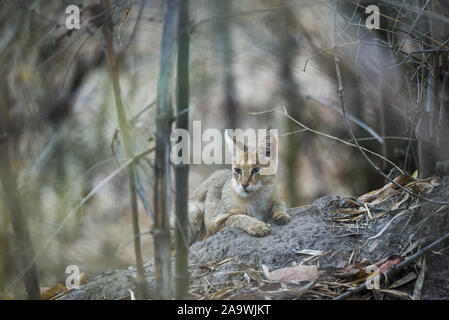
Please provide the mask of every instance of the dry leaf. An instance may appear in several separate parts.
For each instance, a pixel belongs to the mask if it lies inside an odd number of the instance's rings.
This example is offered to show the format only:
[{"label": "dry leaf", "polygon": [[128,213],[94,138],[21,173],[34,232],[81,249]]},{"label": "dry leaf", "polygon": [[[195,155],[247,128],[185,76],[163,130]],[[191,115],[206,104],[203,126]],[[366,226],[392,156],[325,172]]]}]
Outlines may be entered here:
[{"label": "dry leaf", "polygon": [[207,298],[210,299],[221,299],[226,295],[236,289],[234,288],[225,288],[220,290],[219,290],[213,294],[209,297]]},{"label": "dry leaf", "polygon": [[425,182],[416,182],[418,183],[414,184],[413,189],[417,192],[421,193],[426,194],[430,193],[433,189],[433,185],[431,183]]},{"label": "dry leaf", "polygon": [[379,272],[383,273],[389,269],[394,265],[399,264],[403,258],[397,255],[393,255],[388,258],[385,258],[375,263],[362,268],[347,268],[335,273],[335,276],[349,280],[353,281],[358,282],[367,278],[368,277],[374,277],[379,273],[369,273],[365,270],[375,270],[374,266],[377,267]]},{"label": "dry leaf", "polygon": [[335,276],[346,279],[351,280],[358,279],[364,276],[365,274],[364,270],[362,269],[347,268],[347,269],[340,270],[339,272],[335,273]]},{"label": "dry leaf", "polygon": [[263,273],[267,280],[271,280],[270,275],[269,269],[266,265],[262,264],[261,265]]},{"label": "dry leaf", "polygon": [[402,262],[403,260],[404,259],[400,256],[394,255],[390,257],[385,262],[380,265],[379,266],[379,271],[383,273],[390,269],[391,267],[396,265]]},{"label": "dry leaf", "polygon": [[440,186],[440,182],[438,178],[432,178],[430,181],[430,183],[433,184],[431,185],[435,187]]},{"label": "dry leaf", "polygon": [[369,245],[368,252],[370,252],[370,253],[374,251],[377,246],[379,242],[379,240],[376,240],[374,241],[373,242],[370,246]]},{"label": "dry leaf", "polygon": [[78,278],[79,282],[80,285],[84,285],[88,283],[88,281],[86,275],[83,273],[81,273]]},{"label": "dry leaf", "polygon": [[61,283],[57,283],[57,284],[50,288],[41,288],[41,291],[43,291],[41,294],[41,299],[44,300],[49,300],[54,297],[66,291],[67,291],[67,287],[63,284]]},{"label": "dry leaf", "polygon": [[402,298],[409,298],[409,295],[406,293],[398,290],[388,289],[380,289],[379,292],[380,292],[391,295],[396,296]]},{"label": "dry leaf", "polygon": [[424,281],[426,269],[426,264],[425,257],[424,255],[422,262],[422,264],[420,272],[416,281],[415,286],[413,293],[413,300],[420,300],[421,298],[421,294],[422,288]]},{"label": "dry leaf", "polygon": [[393,189],[387,189],[383,191],[374,199],[374,200],[369,203],[373,206],[374,206],[382,203],[399,193],[397,190]]},{"label": "dry leaf", "polygon": [[[390,182],[383,187],[365,194],[359,197],[358,200],[365,202],[370,202],[379,197],[380,194],[387,190],[392,189],[396,189],[397,187],[394,183]],[[412,176],[411,178],[410,175],[406,174],[407,175],[401,175],[392,180],[402,186],[403,186],[408,183],[412,180]]]},{"label": "dry leaf", "polygon": [[395,210],[399,208],[405,201],[407,201],[410,197],[409,193],[404,193],[404,196],[399,199],[390,206],[390,210]]},{"label": "dry leaf", "polygon": [[287,282],[295,280],[298,281],[308,281],[318,279],[319,275],[318,273],[318,269],[316,265],[310,266],[300,265],[296,265],[298,266],[284,268],[275,270],[270,273],[270,279],[282,282]]},{"label": "dry leaf", "polygon": [[407,275],[396,281],[388,287],[390,288],[388,289],[393,289],[401,286],[417,278],[416,274],[413,272],[410,273],[407,274]]},{"label": "dry leaf", "polygon": [[297,251],[298,254],[302,254],[314,256],[319,256],[323,254],[323,251],[319,250],[307,249],[303,249],[299,251]]},{"label": "dry leaf", "polygon": [[263,291],[275,291],[280,289],[281,287],[281,283],[279,282],[270,282],[272,283],[265,284],[259,287],[260,290]]},{"label": "dry leaf", "polygon": [[261,276],[260,275],[259,271],[249,266],[242,263],[240,265],[245,271],[248,276],[259,284],[263,282],[263,280]]},{"label": "dry leaf", "polygon": [[410,253],[416,248],[417,248],[420,242],[419,241],[415,241],[417,242],[412,243],[405,251],[401,253],[402,256],[406,256]]},{"label": "dry leaf", "polygon": [[382,229],[377,235],[369,237],[368,240],[371,240],[377,238],[382,235],[385,231],[395,219],[407,213],[408,211],[407,209],[400,212],[400,213],[395,216],[386,224],[385,225]]}]

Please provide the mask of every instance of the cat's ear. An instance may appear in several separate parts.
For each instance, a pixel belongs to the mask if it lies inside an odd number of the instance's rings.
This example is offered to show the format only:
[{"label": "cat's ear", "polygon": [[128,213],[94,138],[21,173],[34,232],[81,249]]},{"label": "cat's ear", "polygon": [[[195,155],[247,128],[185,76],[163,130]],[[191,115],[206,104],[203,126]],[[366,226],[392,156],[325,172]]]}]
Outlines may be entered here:
[{"label": "cat's ear", "polygon": [[238,152],[245,152],[247,151],[245,145],[238,140],[236,135],[234,131],[229,129],[225,130],[225,142],[228,149],[230,153],[234,156]]},{"label": "cat's ear", "polygon": [[273,129],[275,130],[269,128],[268,130],[261,130],[266,132],[261,135],[259,133],[259,140],[258,151],[261,156],[268,158],[273,158],[277,156],[278,147],[277,140],[277,129]]},{"label": "cat's ear", "polygon": [[278,165],[278,138],[277,140],[278,133],[278,129],[268,129],[259,131],[258,160],[262,167],[260,173],[262,175],[275,175],[277,171]]},{"label": "cat's ear", "polygon": [[225,130],[225,135],[224,133],[225,138],[225,142],[229,152],[230,152],[230,154],[234,155],[234,149],[236,145],[236,137],[235,135],[231,135],[231,130]]}]

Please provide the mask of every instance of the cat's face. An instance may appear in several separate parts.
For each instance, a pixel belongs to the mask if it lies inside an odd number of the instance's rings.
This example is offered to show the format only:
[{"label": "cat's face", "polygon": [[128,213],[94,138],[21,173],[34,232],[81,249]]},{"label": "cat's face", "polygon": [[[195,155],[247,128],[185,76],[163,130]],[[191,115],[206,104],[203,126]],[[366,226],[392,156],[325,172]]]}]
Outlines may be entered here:
[{"label": "cat's face", "polygon": [[274,174],[266,174],[266,169],[269,164],[261,164],[259,156],[260,152],[266,152],[267,142],[268,135],[266,138],[262,140],[257,148],[248,148],[237,142],[235,138],[227,140],[228,146],[232,153],[232,184],[235,190],[241,197],[246,198],[258,190],[265,185],[273,183]]},{"label": "cat's face", "polygon": [[239,155],[237,155],[233,161],[232,168],[233,178],[233,186],[239,195],[245,198],[249,196],[252,193],[260,189],[263,185],[272,181],[272,176],[261,175],[262,166],[256,162],[257,163],[250,163],[248,160],[251,156],[250,152],[243,152]]}]

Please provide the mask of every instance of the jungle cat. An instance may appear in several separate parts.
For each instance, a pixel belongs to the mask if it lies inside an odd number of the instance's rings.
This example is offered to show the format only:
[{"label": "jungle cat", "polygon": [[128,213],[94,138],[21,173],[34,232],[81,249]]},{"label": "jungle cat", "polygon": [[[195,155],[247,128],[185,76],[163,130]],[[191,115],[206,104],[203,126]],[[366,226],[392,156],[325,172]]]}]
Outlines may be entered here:
[{"label": "jungle cat", "polygon": [[[278,156],[271,151],[275,149],[277,142],[274,135],[268,132],[261,140],[256,148],[248,148],[225,132],[226,144],[232,156],[232,170],[227,169],[216,171],[203,182],[193,193],[189,202],[189,220],[192,228],[191,235],[195,235],[191,241],[202,240],[216,233],[226,226],[236,227],[242,229],[252,236],[262,237],[268,234],[270,230],[270,224],[266,223],[271,219],[278,224],[287,224],[291,218],[287,213],[285,203],[282,199],[278,186],[275,182],[275,173],[263,169],[269,165],[262,165],[259,160],[259,153],[264,152],[269,156]],[[248,161],[251,157],[256,160]]]}]

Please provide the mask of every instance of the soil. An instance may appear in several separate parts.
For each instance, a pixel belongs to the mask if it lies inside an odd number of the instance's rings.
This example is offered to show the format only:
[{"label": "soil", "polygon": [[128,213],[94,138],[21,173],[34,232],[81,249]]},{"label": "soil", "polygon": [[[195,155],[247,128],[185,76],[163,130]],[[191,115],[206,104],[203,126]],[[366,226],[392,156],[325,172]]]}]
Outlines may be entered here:
[{"label": "soil", "polygon": [[[281,226],[272,223],[271,232],[268,236],[261,238],[252,237],[241,230],[227,227],[208,239],[193,244],[189,251],[189,260],[191,276],[191,299],[202,297],[223,299],[242,298],[267,298],[260,289],[261,285],[269,285],[263,280],[262,264],[270,271],[299,264],[317,265],[319,272],[319,279],[335,279],[335,273],[358,263],[368,262],[372,263],[394,255],[402,255],[411,245],[416,244],[413,252],[436,240],[449,231],[447,206],[429,203],[412,197],[400,205],[394,213],[389,213],[368,222],[368,216],[362,218],[360,223],[346,223],[334,222],[337,210],[354,207],[353,202],[346,198],[335,196],[328,196],[318,199],[310,205],[288,210],[293,219],[289,224]],[[114,270],[105,272],[89,280],[89,283],[66,295],[62,299],[118,299],[128,297],[131,289],[135,293],[135,268],[131,267],[127,270]],[[446,242],[426,255],[426,271],[420,299],[449,299],[449,250],[444,250],[449,244]],[[440,185],[425,196],[431,199],[445,201],[449,201],[449,177],[439,178]],[[156,293],[151,289],[155,286],[153,262],[149,261],[145,266],[150,295],[154,297]],[[389,208],[402,196],[399,191],[396,196],[376,206],[376,210],[372,210],[371,215]],[[390,282],[398,279],[403,275],[412,272],[418,275],[420,271],[419,265],[414,264],[400,272]],[[398,297],[387,295],[374,295],[366,292],[353,298],[375,298],[393,299]],[[397,289],[412,296],[415,285],[415,280]],[[299,251],[309,249],[323,251],[322,255],[314,259]],[[268,298],[288,299],[292,297],[285,294],[279,294]],[[318,299],[324,299],[333,297],[323,295]],[[402,211],[413,206],[417,208]],[[380,233],[379,237],[368,239]]]}]

